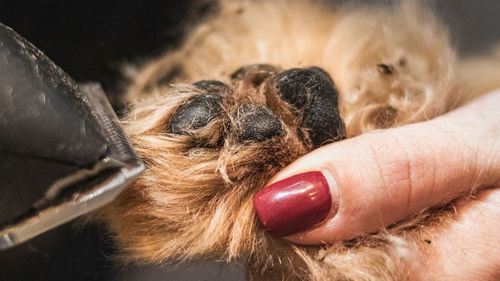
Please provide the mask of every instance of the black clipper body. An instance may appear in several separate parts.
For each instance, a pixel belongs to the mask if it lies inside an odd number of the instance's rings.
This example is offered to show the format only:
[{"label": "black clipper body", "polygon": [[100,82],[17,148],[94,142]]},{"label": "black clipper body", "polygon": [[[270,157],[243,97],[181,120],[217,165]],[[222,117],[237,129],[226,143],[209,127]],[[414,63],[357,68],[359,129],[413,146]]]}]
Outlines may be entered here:
[{"label": "black clipper body", "polygon": [[106,204],[112,200],[145,168],[134,152],[120,126],[119,122],[106,97],[98,84],[77,85],[70,77],[39,50],[8,27],[0,24],[0,249],[5,249],[23,242],[41,233]]}]

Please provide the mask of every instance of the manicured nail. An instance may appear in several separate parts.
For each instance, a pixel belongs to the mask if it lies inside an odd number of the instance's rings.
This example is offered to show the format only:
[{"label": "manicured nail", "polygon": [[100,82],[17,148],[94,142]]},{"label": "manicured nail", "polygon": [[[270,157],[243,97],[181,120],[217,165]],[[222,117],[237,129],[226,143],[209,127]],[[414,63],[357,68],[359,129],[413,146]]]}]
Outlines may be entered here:
[{"label": "manicured nail", "polygon": [[255,195],[253,203],[258,216],[264,227],[273,237],[280,237],[308,229],[326,219],[332,207],[332,197],[328,183],[322,172],[318,171],[313,171],[292,176],[268,186]]}]

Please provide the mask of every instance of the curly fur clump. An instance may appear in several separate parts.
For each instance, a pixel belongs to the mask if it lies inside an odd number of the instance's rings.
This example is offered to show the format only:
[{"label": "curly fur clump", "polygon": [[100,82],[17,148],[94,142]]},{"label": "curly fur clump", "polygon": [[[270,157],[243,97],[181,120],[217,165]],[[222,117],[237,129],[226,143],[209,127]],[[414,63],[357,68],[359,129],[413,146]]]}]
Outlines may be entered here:
[{"label": "curly fur clump", "polygon": [[[261,228],[253,209],[252,198],[277,171],[313,149],[290,106],[279,98],[271,79],[276,74],[270,71],[256,81],[248,78],[229,78],[230,74],[246,64],[271,64],[283,69],[314,66],[322,67],[331,75],[339,91],[339,110],[344,120],[348,138],[371,130],[390,127],[433,118],[470,99],[459,89],[467,89],[471,95],[478,94],[473,84],[456,73],[455,53],[449,42],[447,32],[430,11],[410,0],[388,6],[355,8],[315,5],[301,1],[254,1],[226,4],[218,16],[197,28],[181,48],[151,62],[135,78],[127,93],[132,108],[123,121],[125,129],[148,170],[113,203],[102,212],[125,255],[126,260],[149,262],[163,262],[202,257],[230,260],[242,258],[248,261],[253,280],[394,280],[411,279],[411,263],[423,240],[421,235],[430,235],[446,215],[426,212],[382,232],[327,246],[298,246],[270,236]],[[220,90],[222,114],[206,126],[183,135],[169,133],[167,129],[176,111],[192,97],[209,94],[210,90],[191,85],[202,79],[217,79],[229,86]],[[236,118],[240,105],[249,103],[266,106],[283,122],[284,128],[280,135],[262,142],[243,142],[238,138],[242,123]]]}]

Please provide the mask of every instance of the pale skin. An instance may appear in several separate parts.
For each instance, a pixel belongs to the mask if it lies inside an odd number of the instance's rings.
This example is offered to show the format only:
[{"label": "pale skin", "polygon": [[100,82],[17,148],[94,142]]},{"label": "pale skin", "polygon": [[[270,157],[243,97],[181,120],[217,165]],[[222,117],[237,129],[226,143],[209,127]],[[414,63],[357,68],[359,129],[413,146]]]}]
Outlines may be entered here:
[{"label": "pale skin", "polygon": [[316,228],[284,238],[300,244],[318,244],[354,238],[360,234],[372,232],[404,219],[425,208],[437,206],[464,195],[477,194],[477,199],[457,205],[458,217],[434,238],[433,243],[418,253],[416,271],[423,280],[500,280],[500,89],[486,95],[467,105],[435,119],[402,127],[373,132],[322,147],[297,160],[274,177],[270,183],[307,171],[324,171],[333,177],[327,176],[335,206],[326,221]]}]

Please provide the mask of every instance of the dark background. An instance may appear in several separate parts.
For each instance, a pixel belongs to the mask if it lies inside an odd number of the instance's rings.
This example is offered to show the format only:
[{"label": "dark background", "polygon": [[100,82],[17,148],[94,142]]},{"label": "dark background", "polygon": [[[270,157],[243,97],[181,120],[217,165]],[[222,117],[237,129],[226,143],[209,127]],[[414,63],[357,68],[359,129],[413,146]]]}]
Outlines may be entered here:
[{"label": "dark background", "polygon": [[[137,64],[158,55],[164,50],[177,47],[192,27],[208,15],[218,10],[215,0],[192,1],[184,0],[102,1],[93,0],[83,1],[54,0],[34,1],[20,0],[14,1],[0,0],[0,22],[8,25],[37,46],[78,81],[99,81],[113,98],[126,84],[119,69],[126,63]],[[113,245],[104,228],[98,225],[75,227],[75,223],[69,223],[10,250],[0,252],[0,281],[47,280],[145,280],[170,280],[245,280],[245,270],[242,263],[225,264],[214,261],[195,261],[175,266],[146,266],[126,265],[118,266],[112,261]],[[484,52],[496,41],[500,41],[500,0],[442,0],[433,2],[434,7],[451,28],[455,44],[461,54]],[[345,0],[337,2],[351,2]]]}]

